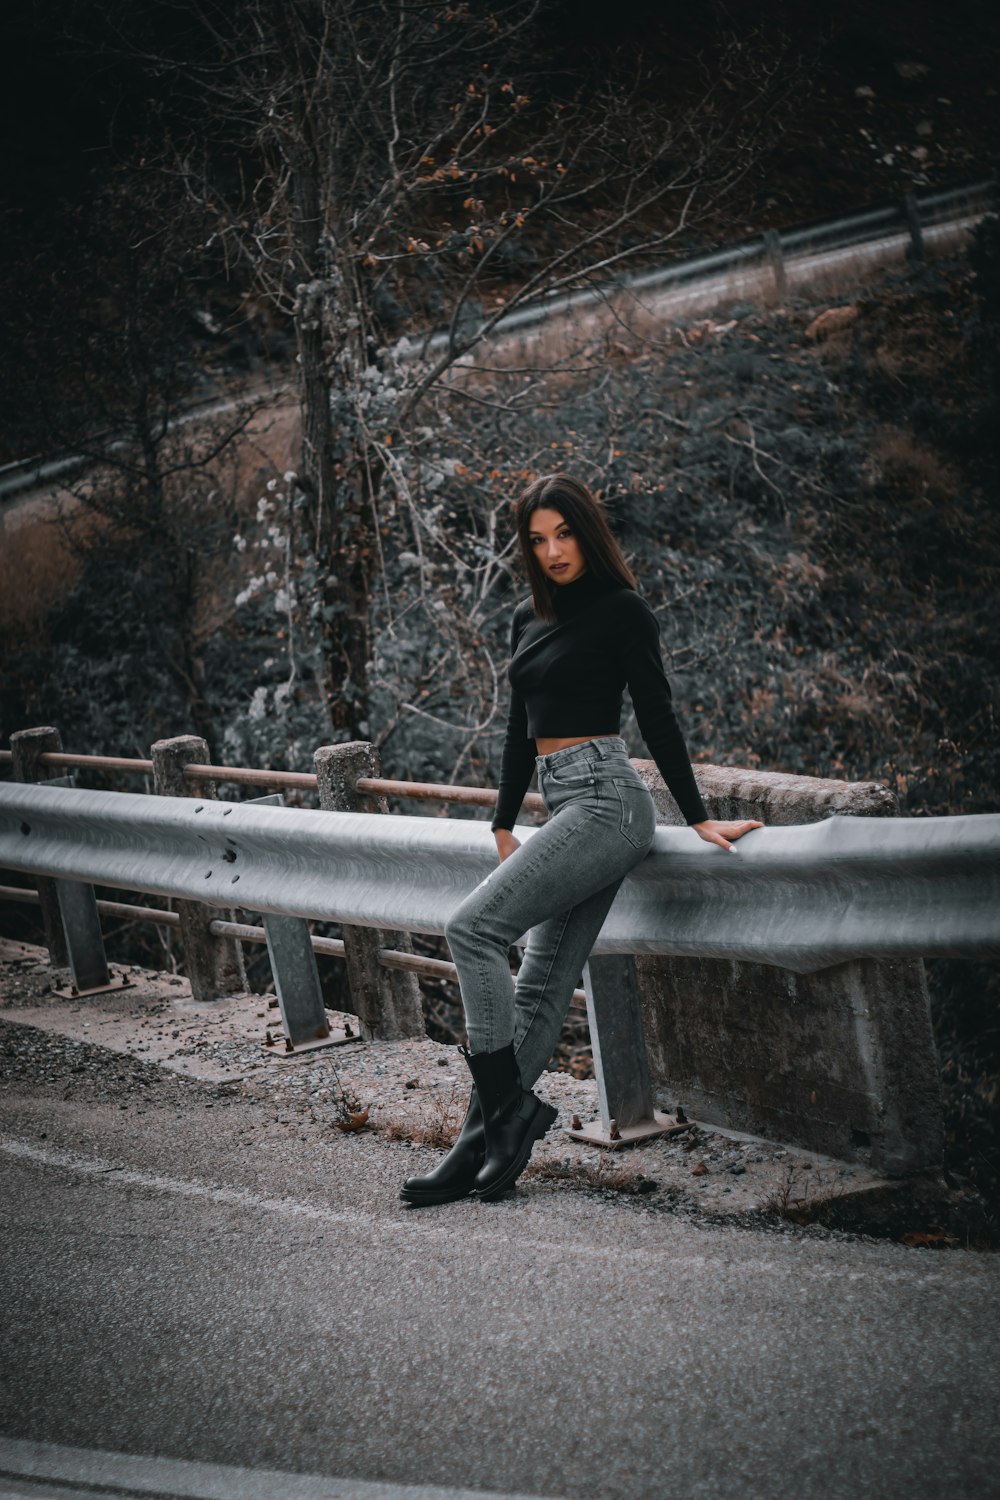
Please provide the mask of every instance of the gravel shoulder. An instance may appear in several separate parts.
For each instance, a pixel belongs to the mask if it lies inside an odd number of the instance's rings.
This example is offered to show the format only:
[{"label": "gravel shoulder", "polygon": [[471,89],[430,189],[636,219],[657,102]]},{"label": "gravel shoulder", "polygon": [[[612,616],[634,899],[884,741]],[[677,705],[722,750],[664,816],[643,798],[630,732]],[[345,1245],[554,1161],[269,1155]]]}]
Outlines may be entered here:
[{"label": "gravel shoulder", "polygon": [[[181,1119],[196,1146],[200,1134],[236,1136],[242,1156],[279,1151],[283,1143],[321,1152],[323,1161],[349,1161],[369,1177],[360,1195],[368,1205],[380,1194],[386,1211],[398,1212],[398,1186],[406,1175],[431,1168],[458,1128],[468,1097],[468,1075],[457,1049],[428,1040],[368,1043],[359,1038],[288,1061],[262,1052],[265,1029],[278,1030],[278,1014],[263,995],[244,995],[211,1005],[195,1003],[184,979],[134,968],[115,970],[128,985],[87,999],[68,997],[69,973],[50,968],[44,949],[7,943],[0,952],[0,1122],[6,1134],[49,1143],[72,1142],[81,1124],[95,1147],[114,1153],[118,1139],[175,1135]],[[557,1124],[536,1148],[515,1195],[599,1202],[654,1223],[670,1217],[711,1228],[818,1238],[896,1237],[910,1248],[986,1248],[975,1205],[937,1180],[900,1185],[855,1165],[697,1122],[678,1134],[612,1152],[574,1140],[566,1133],[574,1117],[585,1123],[597,1117],[596,1083],[561,1072],[546,1072],[536,1090],[560,1110]],[[333,1027],[357,1029],[355,1017],[330,1013]],[[672,1110],[683,1101],[660,1098],[660,1107]]]}]

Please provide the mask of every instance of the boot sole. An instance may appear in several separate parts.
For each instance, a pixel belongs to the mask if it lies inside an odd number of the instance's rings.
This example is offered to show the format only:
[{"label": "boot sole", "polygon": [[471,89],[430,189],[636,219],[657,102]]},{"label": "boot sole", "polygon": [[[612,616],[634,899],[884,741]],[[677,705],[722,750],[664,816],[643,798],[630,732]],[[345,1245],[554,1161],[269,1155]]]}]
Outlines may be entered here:
[{"label": "boot sole", "polygon": [[522,1149],[497,1181],[486,1190],[472,1190],[469,1196],[480,1201],[492,1201],[512,1186],[528,1161],[535,1142],[543,1137],[557,1118],[558,1112],[552,1105],[542,1104],[536,1115],[535,1120],[525,1138]]},{"label": "boot sole", "polygon": [[431,1190],[424,1193],[409,1193],[404,1190],[400,1191],[399,1196],[400,1200],[415,1206],[436,1204],[457,1201],[470,1196],[472,1192],[471,1187],[460,1191],[443,1189]]}]

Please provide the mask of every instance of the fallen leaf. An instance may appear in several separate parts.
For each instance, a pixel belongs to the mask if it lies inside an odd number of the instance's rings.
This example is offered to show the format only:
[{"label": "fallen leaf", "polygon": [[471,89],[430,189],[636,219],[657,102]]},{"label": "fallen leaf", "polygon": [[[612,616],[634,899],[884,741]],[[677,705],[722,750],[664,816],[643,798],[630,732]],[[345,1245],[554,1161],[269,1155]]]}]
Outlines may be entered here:
[{"label": "fallen leaf", "polygon": [[805,330],[805,337],[813,341],[822,340],[852,324],[857,319],[859,311],[857,304],[828,308],[814,319]]}]

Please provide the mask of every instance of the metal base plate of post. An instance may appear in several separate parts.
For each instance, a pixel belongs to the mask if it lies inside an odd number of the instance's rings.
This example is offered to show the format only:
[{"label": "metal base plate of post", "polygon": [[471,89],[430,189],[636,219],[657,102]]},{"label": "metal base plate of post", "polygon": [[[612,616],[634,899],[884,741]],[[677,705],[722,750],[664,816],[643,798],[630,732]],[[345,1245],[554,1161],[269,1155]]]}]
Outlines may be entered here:
[{"label": "metal base plate of post", "polygon": [[109,965],[109,977],[107,983],[89,987],[79,988],[72,984],[53,989],[51,993],[62,998],[71,999],[80,999],[112,992],[118,992],[132,986],[133,982],[127,971],[115,965]]},{"label": "metal base plate of post", "polygon": [[287,1037],[282,1034],[272,1037],[261,1044],[262,1052],[268,1057],[281,1062],[293,1062],[300,1059],[303,1055],[333,1046],[337,1046],[360,1039],[359,1034],[354,1032],[349,1033],[341,1029],[333,1029],[327,1036],[299,1042],[291,1046]]},{"label": "metal base plate of post", "polygon": [[612,1150],[664,1135],[681,1133],[689,1129],[690,1121],[679,1121],[676,1117],[654,1109],[651,1118],[638,1121],[630,1125],[619,1127],[615,1121],[610,1121],[610,1129],[606,1129],[599,1119],[577,1129],[569,1129],[565,1132],[573,1139]]}]

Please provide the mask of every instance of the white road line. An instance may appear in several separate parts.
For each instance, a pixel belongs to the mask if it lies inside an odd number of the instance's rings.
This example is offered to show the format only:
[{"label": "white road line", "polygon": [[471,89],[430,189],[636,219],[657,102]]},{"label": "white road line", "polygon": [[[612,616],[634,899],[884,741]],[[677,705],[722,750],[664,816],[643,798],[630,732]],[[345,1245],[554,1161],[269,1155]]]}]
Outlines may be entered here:
[{"label": "white road line", "polygon": [[[0,1136],[0,1152],[13,1158],[94,1177],[105,1177],[109,1183],[324,1224],[376,1232],[381,1239],[392,1237],[417,1245],[479,1242],[491,1248],[513,1249],[499,1222],[476,1229],[466,1221],[453,1227],[429,1221],[426,1210],[400,1208],[400,1218],[256,1194],[250,1190],[189,1179],[180,1179],[128,1168],[119,1162],[59,1151],[10,1136]],[[947,1270],[927,1271],[917,1252],[898,1250],[908,1261],[899,1271],[882,1265],[806,1266],[799,1255],[784,1261],[754,1260],[748,1263],[727,1264],[721,1255],[674,1254],[669,1245],[654,1248],[625,1244],[621,1246],[620,1265],[641,1260],[667,1263],[672,1271],[710,1267],[717,1276],[727,1274],[753,1278],[765,1273],[801,1280],[840,1280],[884,1283],[899,1282],[912,1287],[935,1286],[950,1287],[970,1276],[977,1282],[1000,1279],[1000,1265],[993,1257],[970,1260],[948,1257]],[[596,1260],[606,1268],[609,1254],[607,1245],[588,1245],[577,1239],[571,1244],[523,1234],[518,1228],[517,1246],[576,1260]]]},{"label": "white road line", "polygon": [[[112,1492],[115,1500],[139,1500],[146,1496],[169,1500],[542,1500],[525,1494],[412,1484],[399,1484],[313,1474],[298,1474],[168,1458],[140,1456],[0,1437],[0,1500],[6,1500],[5,1492],[21,1500],[29,1494],[44,1498],[47,1484],[53,1486],[47,1493],[62,1496],[82,1495],[98,1500]],[[29,1481],[21,1488],[18,1480]]]}]

